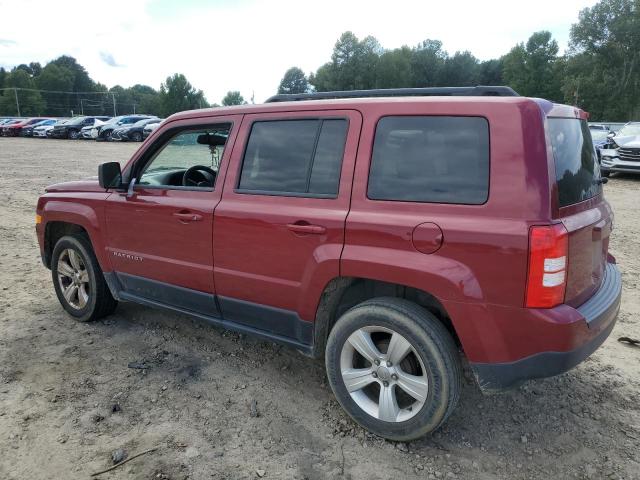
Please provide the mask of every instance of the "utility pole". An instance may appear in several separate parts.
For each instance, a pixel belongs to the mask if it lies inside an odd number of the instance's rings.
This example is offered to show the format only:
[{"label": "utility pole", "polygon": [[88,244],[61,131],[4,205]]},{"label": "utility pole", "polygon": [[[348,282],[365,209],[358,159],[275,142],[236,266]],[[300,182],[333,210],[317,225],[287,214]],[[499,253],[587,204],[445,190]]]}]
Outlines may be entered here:
[{"label": "utility pole", "polygon": [[21,116],[20,111],[19,102],[18,97],[17,88],[14,88],[15,100],[16,100],[17,114],[19,118]]},{"label": "utility pole", "polygon": [[116,107],[116,103],[115,94],[112,93],[113,105],[113,114],[115,118],[117,116]]},{"label": "utility pole", "polygon": [[136,105],[137,104],[133,103],[133,113],[135,116],[136,112]]},{"label": "utility pole", "polygon": [[81,115],[84,116],[83,100],[81,97],[80,101],[81,107]]}]

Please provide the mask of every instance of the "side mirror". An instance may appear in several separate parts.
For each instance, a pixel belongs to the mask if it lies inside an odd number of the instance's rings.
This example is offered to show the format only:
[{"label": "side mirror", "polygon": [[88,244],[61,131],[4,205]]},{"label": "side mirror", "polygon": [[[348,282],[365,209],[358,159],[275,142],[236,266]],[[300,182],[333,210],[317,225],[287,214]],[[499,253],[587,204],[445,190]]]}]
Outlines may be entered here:
[{"label": "side mirror", "polygon": [[118,188],[121,184],[121,168],[119,162],[107,162],[99,165],[98,170],[99,185],[105,189],[114,188]]}]

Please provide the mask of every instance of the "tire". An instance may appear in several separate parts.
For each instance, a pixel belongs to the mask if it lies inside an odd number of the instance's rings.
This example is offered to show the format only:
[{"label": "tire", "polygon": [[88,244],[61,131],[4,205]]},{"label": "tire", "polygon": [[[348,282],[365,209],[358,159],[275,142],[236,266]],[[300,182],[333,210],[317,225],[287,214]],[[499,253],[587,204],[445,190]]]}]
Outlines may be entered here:
[{"label": "tire", "polygon": [[611,174],[611,172],[607,170],[608,171],[601,170],[601,176],[607,178],[609,178]]},{"label": "tire", "polygon": [[110,130],[105,132],[103,137],[104,141],[111,141],[112,131]]},{"label": "tire", "polygon": [[[452,413],[459,399],[462,375],[458,350],[453,339],[442,323],[426,309],[404,299],[382,297],[366,301],[350,309],[337,321],[328,338],[325,354],[325,361],[329,382],[338,401],[353,420],[376,435],[395,441],[411,441],[436,430]],[[371,363],[360,353],[365,345],[364,352],[376,359]],[[398,355],[388,351],[393,342],[395,352],[405,351],[409,353]],[[343,372],[350,383],[352,393],[348,390]],[[380,409],[381,403],[391,406]],[[375,350],[367,349],[366,345],[373,346]],[[371,342],[360,340],[368,337]],[[392,397],[393,401],[381,401]],[[399,361],[386,363],[390,359]],[[379,367],[374,361],[381,361]],[[413,388],[413,395],[407,392]]]},{"label": "tire", "polygon": [[78,130],[70,129],[67,134],[67,138],[73,140],[77,139],[79,134]]},{"label": "tire", "polygon": [[141,142],[143,140],[142,135],[140,132],[133,132],[132,136],[132,140],[137,142]]},{"label": "tire", "polygon": [[[51,265],[52,278],[57,296],[65,311],[78,321],[85,322],[96,320],[113,313],[117,305],[117,301],[112,297],[92,248],[91,244],[87,237],[82,235],[63,236],[56,244],[53,251]],[[80,274],[74,276],[75,271]],[[66,298],[65,291],[69,292]]]}]

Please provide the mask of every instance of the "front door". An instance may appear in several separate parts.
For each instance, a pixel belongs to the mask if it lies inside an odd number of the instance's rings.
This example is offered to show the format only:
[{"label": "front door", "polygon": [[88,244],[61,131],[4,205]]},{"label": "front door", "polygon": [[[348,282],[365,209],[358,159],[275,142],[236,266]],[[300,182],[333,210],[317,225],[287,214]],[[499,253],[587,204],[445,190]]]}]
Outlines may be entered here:
[{"label": "front door", "polygon": [[218,121],[209,121],[204,125],[166,126],[158,138],[136,162],[130,177],[138,178],[130,192],[115,192],[109,197],[106,206],[107,248],[112,268],[124,290],[124,298],[128,295],[191,311],[215,316],[219,314],[214,297],[212,240],[213,236],[213,212],[220,199],[224,172],[235,134],[233,124],[242,118],[225,118]]},{"label": "front door", "polygon": [[222,199],[216,210],[214,222],[214,272],[216,290],[224,319],[245,324],[251,327],[304,343],[310,343],[311,324],[322,290],[331,279],[339,275],[339,262],[344,240],[345,219],[348,211],[353,171],[361,120],[359,112],[350,110],[272,113],[245,115],[231,160]]}]

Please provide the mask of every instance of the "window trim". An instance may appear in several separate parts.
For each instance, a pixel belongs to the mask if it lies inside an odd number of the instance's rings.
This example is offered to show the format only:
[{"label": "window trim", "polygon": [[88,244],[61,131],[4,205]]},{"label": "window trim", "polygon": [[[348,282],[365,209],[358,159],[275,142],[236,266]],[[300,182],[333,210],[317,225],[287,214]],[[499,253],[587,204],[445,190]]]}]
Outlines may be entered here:
[{"label": "window trim", "polygon": [[[215,125],[229,125],[229,133],[228,140],[231,136],[235,125],[232,120],[211,123],[177,126],[170,128],[163,132],[157,140],[145,150],[135,163],[129,174],[129,181],[134,178],[139,182],[140,180],[140,175],[151,161],[153,161],[154,157],[168,142],[168,141],[184,131],[194,130],[196,131],[209,128]],[[219,179],[217,174],[214,187],[188,187],[184,186],[144,185],[137,183],[134,186],[134,191],[140,189],[175,190],[194,191],[204,191],[211,192],[215,191]],[[222,166],[222,159],[227,151],[227,142],[225,145],[221,159]]]},{"label": "window trim", "polygon": [[[237,174],[234,190],[235,194],[250,195],[279,196],[286,197],[309,198],[336,199],[339,197],[343,163],[351,125],[349,117],[343,116],[321,116],[299,117],[294,117],[271,118],[265,119],[253,119],[248,127],[249,132],[243,146],[242,157]],[[323,122],[327,120],[342,120],[346,122],[346,129],[340,163],[339,173],[337,181],[338,191],[334,194],[330,194],[303,192],[295,192],[264,190],[248,189],[240,188],[240,184],[248,146],[253,128],[256,123],[278,122],[289,121],[309,121],[314,120],[319,122],[313,147],[309,166],[307,170],[307,182],[306,187],[309,188],[319,139],[322,129]]]},{"label": "window trim", "polygon": [[[418,204],[416,205],[430,204],[434,205],[475,207],[479,207],[487,204],[491,195],[491,178],[492,166],[491,143],[491,124],[488,118],[484,115],[438,114],[391,114],[381,116],[377,119],[372,140],[365,195],[368,201],[377,202],[396,202]],[[444,202],[395,199],[389,199],[371,198],[369,195],[369,189],[370,185],[376,136],[380,121],[390,117],[432,117],[465,118],[479,118],[484,119],[487,125],[488,141],[488,180],[486,197],[482,203]]]}]

